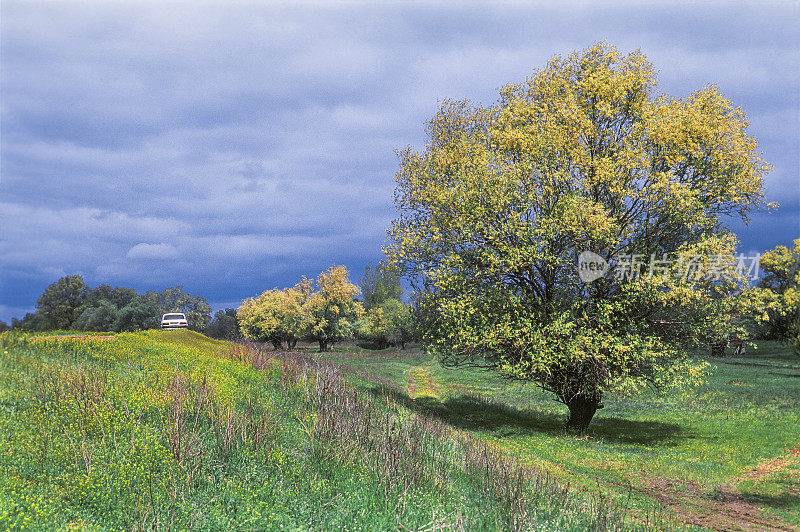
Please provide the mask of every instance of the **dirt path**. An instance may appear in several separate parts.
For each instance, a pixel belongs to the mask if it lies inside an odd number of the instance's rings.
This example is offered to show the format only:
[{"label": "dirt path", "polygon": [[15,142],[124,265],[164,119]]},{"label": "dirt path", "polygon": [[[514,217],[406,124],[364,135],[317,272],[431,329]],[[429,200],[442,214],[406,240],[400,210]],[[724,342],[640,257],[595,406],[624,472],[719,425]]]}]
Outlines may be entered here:
[{"label": "dirt path", "polygon": [[800,460],[800,445],[789,451],[786,455],[774,458],[770,460],[760,463],[734,482],[736,484],[745,480],[760,480],[772,474],[783,470],[791,464]]},{"label": "dirt path", "polygon": [[764,515],[762,506],[749,502],[735,487],[726,484],[721,486],[712,494],[705,493],[696,483],[684,480],[661,478],[652,478],[647,480],[647,488],[631,488],[635,491],[657,500],[665,506],[670,508],[688,524],[723,531],[796,531],[797,529],[783,522],[779,517]]},{"label": "dirt path", "polygon": [[785,523],[778,517],[764,514],[762,505],[753,503],[734,486],[745,480],[760,480],[784,469],[789,465],[800,459],[800,445],[785,455],[768,460],[756,465],[741,477],[735,478],[720,486],[710,495],[697,484],[688,480],[663,477],[652,477],[643,479],[645,486],[626,486],[612,482],[606,482],[620,488],[625,488],[654,499],[671,509],[688,524],[723,531],[796,531],[798,528]]}]

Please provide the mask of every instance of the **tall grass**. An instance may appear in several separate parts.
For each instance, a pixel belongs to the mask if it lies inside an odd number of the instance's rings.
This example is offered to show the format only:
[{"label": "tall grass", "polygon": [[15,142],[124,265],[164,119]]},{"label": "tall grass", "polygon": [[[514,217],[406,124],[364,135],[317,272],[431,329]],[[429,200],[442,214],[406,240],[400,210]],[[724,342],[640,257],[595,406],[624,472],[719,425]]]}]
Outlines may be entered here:
[{"label": "tall grass", "polygon": [[[655,516],[649,516],[645,523],[634,523],[619,508],[609,504],[603,496],[578,495],[550,474],[532,469],[471,435],[454,429],[437,418],[411,414],[392,399],[394,394],[384,393],[375,398],[359,395],[347,379],[348,368],[321,358],[310,358],[291,353],[267,353],[253,345],[238,349],[236,357],[260,368],[268,367],[271,357],[278,363],[281,387],[285,389],[301,383],[311,422],[304,419],[298,421],[309,441],[314,458],[322,468],[334,461],[338,467],[364,467],[376,473],[380,494],[388,504],[400,500],[411,491],[425,487],[434,492],[445,493],[462,490],[481,503],[472,514],[456,512],[446,524],[461,529],[528,530],[546,528],[548,523],[558,528],[565,525],[584,530],[612,530],[628,528],[650,528],[649,520],[653,517],[660,527],[665,524]],[[394,382],[362,371],[360,375],[378,384],[384,392],[400,390]]]}]

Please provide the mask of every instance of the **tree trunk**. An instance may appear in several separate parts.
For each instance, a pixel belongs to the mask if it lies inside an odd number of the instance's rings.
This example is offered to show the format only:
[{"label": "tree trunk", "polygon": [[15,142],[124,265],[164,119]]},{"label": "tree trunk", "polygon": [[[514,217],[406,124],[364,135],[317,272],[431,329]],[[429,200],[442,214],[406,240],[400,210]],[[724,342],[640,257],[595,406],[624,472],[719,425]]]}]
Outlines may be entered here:
[{"label": "tree trunk", "polygon": [[324,340],[318,340],[319,344],[319,348],[320,352],[328,351],[327,350],[327,346],[328,342]]},{"label": "tree trunk", "polygon": [[745,356],[745,341],[737,339],[733,343],[734,350],[733,357],[741,357]]},{"label": "tree trunk", "polygon": [[280,340],[276,340],[272,339],[271,342],[273,346],[274,350],[278,350],[282,348],[282,343]]},{"label": "tree trunk", "polygon": [[728,344],[727,340],[720,339],[711,343],[711,355],[715,357],[725,357],[725,350]]},{"label": "tree trunk", "polygon": [[603,408],[599,397],[588,398],[582,395],[569,399],[566,403],[569,409],[570,416],[567,422],[567,427],[583,432],[588,428],[590,422],[598,409]]},{"label": "tree trunk", "polygon": [[292,338],[287,341],[288,349],[290,350],[294,350],[296,346],[297,342],[297,340],[296,338]]}]

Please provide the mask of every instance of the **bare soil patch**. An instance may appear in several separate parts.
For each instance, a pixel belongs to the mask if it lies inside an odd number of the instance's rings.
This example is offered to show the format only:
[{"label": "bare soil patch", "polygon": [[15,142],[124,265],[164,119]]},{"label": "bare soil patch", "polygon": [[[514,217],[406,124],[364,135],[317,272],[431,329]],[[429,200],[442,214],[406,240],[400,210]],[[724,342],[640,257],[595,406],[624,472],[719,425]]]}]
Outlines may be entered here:
[{"label": "bare soil patch", "polygon": [[800,460],[800,444],[798,446],[790,450],[787,455],[777,457],[759,464],[740,478],[737,482],[745,480],[760,480],[772,474],[780,471],[784,469],[790,464]]},{"label": "bare soil patch", "polygon": [[659,477],[647,479],[647,488],[632,488],[657,500],[674,511],[688,524],[723,531],[796,531],[797,529],[785,523],[777,517],[765,515],[762,507],[749,501],[731,485],[725,484],[716,489],[714,493],[706,493],[695,482]]}]

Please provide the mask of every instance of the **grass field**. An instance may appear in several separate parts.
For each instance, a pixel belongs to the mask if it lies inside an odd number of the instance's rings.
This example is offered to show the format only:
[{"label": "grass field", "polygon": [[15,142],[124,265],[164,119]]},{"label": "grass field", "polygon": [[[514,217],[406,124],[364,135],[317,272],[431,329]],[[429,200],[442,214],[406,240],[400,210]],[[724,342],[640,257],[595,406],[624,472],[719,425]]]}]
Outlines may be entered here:
[{"label": "grass field", "polygon": [[[646,529],[649,522],[665,528],[670,523],[652,513],[641,524],[607,500],[567,488],[566,482],[526,465],[483,439],[483,430],[458,430],[456,420],[415,413],[435,404],[409,398],[403,371],[420,365],[404,359],[391,363],[385,356],[375,368],[397,377],[401,385],[327,362],[328,355],[311,358],[214,341],[189,331],[151,331],[92,337],[57,334],[34,338],[3,333],[0,363],[0,529],[63,530],[287,530],[437,530],[445,528],[476,530],[597,530]],[[434,371],[439,382],[420,384],[415,390],[455,385],[456,373],[449,376],[421,360],[420,378]],[[360,394],[350,383],[362,383]]]},{"label": "grass field", "polygon": [[552,396],[530,385],[507,381],[490,372],[474,369],[448,369],[419,352],[397,353],[390,350],[369,356],[340,353],[338,359],[345,364],[379,374],[405,387],[395,399],[418,413],[433,416],[477,436],[507,453],[585,489],[607,493],[634,513],[645,511],[656,501],[688,522],[714,529],[800,529],[800,359],[780,344],[765,342],[742,358],[708,358],[713,368],[704,386],[691,392],[623,398],[607,397],[586,435],[569,434],[564,427],[566,408],[553,400]]},{"label": "grass field", "polygon": [[149,331],[114,335],[53,334],[34,338],[4,333],[0,369],[0,529],[67,530],[223,529],[436,530],[441,528],[547,530],[676,529],[687,523],[710,529],[793,530],[800,527],[800,361],[780,345],[766,343],[743,358],[708,359],[715,365],[704,388],[687,393],[608,399],[585,436],[564,430],[565,409],[542,391],[476,369],[446,369],[418,350],[368,351],[350,346],[337,347],[332,353],[280,353],[213,340],[189,331]]}]

